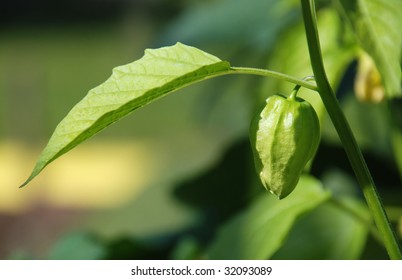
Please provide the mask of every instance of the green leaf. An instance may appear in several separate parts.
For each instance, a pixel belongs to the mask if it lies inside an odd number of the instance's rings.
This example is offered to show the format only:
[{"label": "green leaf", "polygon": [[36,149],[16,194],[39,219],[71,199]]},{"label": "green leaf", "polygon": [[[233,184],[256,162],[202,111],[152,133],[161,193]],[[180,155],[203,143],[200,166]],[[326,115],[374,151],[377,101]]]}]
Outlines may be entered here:
[{"label": "green leaf", "polygon": [[49,253],[48,259],[59,260],[90,260],[101,259],[105,253],[105,249],[101,243],[89,234],[84,232],[75,232],[64,236],[54,244],[54,246]]},{"label": "green leaf", "polygon": [[42,171],[49,163],[70,150],[82,142],[133,111],[169,93],[196,82],[227,72],[230,67],[229,63],[195,48],[178,43],[173,46],[147,50],[142,58],[132,63],[115,68],[111,77],[101,85],[89,91],[86,97],[79,102],[58,125],[36,164],[32,174],[22,186],[24,186]]},{"label": "green leaf", "polygon": [[389,0],[385,1],[379,0],[340,0],[343,11],[351,25],[361,46],[374,60],[382,77],[386,92],[389,97],[402,96],[400,84],[401,80],[401,69],[400,64],[402,40],[402,33],[400,29],[402,25],[402,1],[398,0]]},{"label": "green leaf", "polygon": [[311,177],[306,176],[302,176],[295,190],[286,198],[282,200],[278,200],[275,196],[266,194],[259,197],[250,207],[223,226],[207,252],[207,256],[211,259],[265,259],[269,258],[281,247],[293,225],[299,216],[313,209],[325,201],[330,197],[330,193],[324,190],[319,181]]},{"label": "green leaf", "polygon": [[[273,257],[273,259],[322,259],[343,260],[356,259],[360,258],[365,245],[368,234],[368,226],[349,212],[328,201],[315,209],[309,214],[298,221],[290,233],[288,239],[285,244]],[[360,201],[350,198],[343,198],[341,203],[356,213],[368,220],[370,216],[366,207]]]}]

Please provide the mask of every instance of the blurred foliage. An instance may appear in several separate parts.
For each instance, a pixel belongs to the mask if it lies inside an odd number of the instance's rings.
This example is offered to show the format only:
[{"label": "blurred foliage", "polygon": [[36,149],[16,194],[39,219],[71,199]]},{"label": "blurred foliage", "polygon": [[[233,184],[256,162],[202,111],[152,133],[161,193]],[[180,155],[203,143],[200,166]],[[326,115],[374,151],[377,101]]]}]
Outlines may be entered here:
[{"label": "blurred foliage", "polygon": [[297,218],[303,214],[316,207],[329,198],[329,193],[324,190],[318,181],[313,178],[304,176],[300,178],[297,188],[291,194],[288,198],[281,201],[275,197],[266,195],[260,196],[244,211],[222,226],[207,252],[209,258],[214,259],[264,259],[271,258],[274,253],[280,248]]},{"label": "blurred foliage", "polygon": [[[278,251],[272,258],[275,259],[313,259],[346,260],[359,258],[365,245],[368,232],[367,226],[363,223],[356,223],[356,217],[351,216],[348,212],[341,208],[332,201],[329,201],[314,209],[309,215],[302,217],[290,232],[287,242]],[[350,208],[357,212],[368,220],[369,215],[367,210],[360,201],[354,200],[345,201]]]},{"label": "blurred foliage", "polygon": [[381,74],[383,84],[386,90],[387,97],[397,97],[401,98],[402,93],[401,88],[401,73],[400,60],[401,54],[402,36],[398,27],[402,26],[402,2],[398,0],[390,0],[386,1],[378,0],[369,0],[365,1],[353,0],[339,0],[340,5],[343,15],[345,15],[345,20],[349,22],[353,29],[354,33],[362,48],[372,57],[375,62],[377,67]]},{"label": "blurred foliage", "polygon": [[[0,42],[0,165],[4,175],[0,180],[2,203],[0,219],[0,258],[21,259],[201,259],[212,256],[216,258],[254,258],[250,250],[261,250],[258,257],[281,259],[387,259],[384,249],[371,233],[362,196],[337,135],[316,94],[303,90],[302,96],[313,103],[321,118],[323,135],[321,144],[311,168],[312,178],[303,181],[307,189],[322,187],[322,193],[331,193],[331,199],[320,203],[307,195],[302,200],[311,206],[296,205],[293,215],[288,216],[271,211],[280,205],[263,190],[254,171],[247,135],[252,112],[266,96],[279,92],[287,94],[293,85],[259,77],[223,77],[193,86],[156,102],[113,126],[72,154],[61,159],[44,175],[44,179],[23,193],[16,189],[28,172],[38,151],[58,122],[85,93],[108,77],[112,68],[139,58],[145,48],[172,44],[178,41],[195,46],[239,66],[265,67],[300,77],[311,74],[298,1],[245,0],[183,1],[164,0],[142,1],[60,1],[57,6],[51,1],[39,1],[18,7],[18,3],[31,1],[3,1],[0,8],[9,11],[1,20]],[[394,98],[375,104],[361,102],[354,95],[354,82],[358,69],[356,65],[361,49],[347,21],[341,19],[339,1],[319,1],[318,20],[325,65],[342,107],[367,160],[368,165],[401,240],[402,208],[402,108],[400,99]],[[48,212],[57,213],[57,209],[73,209],[81,212],[61,225],[44,218]],[[260,234],[260,244],[243,224],[259,224],[273,235]],[[109,171],[88,160],[99,154],[94,161],[109,161],[118,171]],[[29,209],[36,204],[50,206],[32,216]],[[353,210],[354,215],[333,203],[334,198]],[[126,178],[101,184],[102,178],[115,177]],[[374,0],[380,10],[386,1]],[[273,223],[263,223],[278,214]],[[85,165],[90,165],[96,169],[85,169]],[[79,178],[76,169],[83,170]],[[268,243],[272,249],[267,254]],[[129,140],[134,146],[125,145]],[[248,214],[257,210],[258,215]]]},{"label": "blurred foliage", "polygon": [[48,256],[49,259],[58,260],[58,259],[69,260],[79,259],[83,260],[100,259],[104,253],[104,249],[101,243],[89,234],[85,233],[80,233],[72,233],[66,236],[61,238],[53,247],[51,251]]}]

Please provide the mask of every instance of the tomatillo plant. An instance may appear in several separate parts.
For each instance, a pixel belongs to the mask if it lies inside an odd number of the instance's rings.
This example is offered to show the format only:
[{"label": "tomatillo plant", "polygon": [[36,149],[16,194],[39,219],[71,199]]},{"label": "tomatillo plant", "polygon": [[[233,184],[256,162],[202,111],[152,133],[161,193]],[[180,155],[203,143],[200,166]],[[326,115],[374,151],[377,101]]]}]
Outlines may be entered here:
[{"label": "tomatillo plant", "polygon": [[[307,181],[301,175],[308,161],[312,160],[317,150],[320,138],[320,127],[316,112],[308,102],[296,96],[300,86],[310,90],[312,94],[319,94],[328,113],[337,131],[352,166],[387,252],[392,259],[402,259],[402,255],[395,235],[390,225],[382,203],[361,152],[330,85],[325,71],[319,43],[314,2],[313,0],[301,0],[303,18],[315,83],[271,70],[231,66],[229,62],[220,59],[199,49],[179,43],[172,46],[145,50],[145,55],[140,59],[129,64],[117,67],[113,71],[111,77],[102,84],[90,91],[67,115],[58,125],[39,158],[31,174],[21,187],[25,186],[51,162],[92,136],[137,109],[167,94],[201,81],[229,74],[249,74],[278,79],[296,84],[294,91],[289,97],[274,95],[268,98],[262,111],[259,111],[250,128],[250,137],[258,174],[265,188],[280,198],[279,204],[287,200],[292,201],[294,211],[284,227],[289,228],[300,213],[317,206],[330,196],[323,192],[318,195],[315,189],[309,189],[314,201],[298,199],[297,185]],[[399,80],[392,75],[392,79],[384,78],[385,87],[390,92],[390,96],[395,95]],[[379,70],[382,75],[399,69],[382,63],[377,63],[381,66]],[[275,249],[270,247],[270,254],[260,255],[250,253],[249,257],[267,258],[273,254]],[[211,246],[211,255],[218,257],[219,245]],[[348,2],[339,0],[342,6],[350,9]],[[379,48],[366,50],[376,56]],[[366,33],[356,32],[358,37]],[[346,14],[351,18],[356,14]]]}]

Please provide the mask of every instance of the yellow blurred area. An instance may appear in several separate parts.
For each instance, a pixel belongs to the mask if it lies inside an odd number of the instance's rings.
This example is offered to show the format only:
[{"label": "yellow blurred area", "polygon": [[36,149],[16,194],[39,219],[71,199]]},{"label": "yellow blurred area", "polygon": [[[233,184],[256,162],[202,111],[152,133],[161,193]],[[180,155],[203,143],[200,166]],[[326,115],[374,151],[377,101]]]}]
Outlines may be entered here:
[{"label": "yellow blurred area", "polygon": [[89,145],[84,145],[77,147],[51,164],[24,189],[17,188],[29,175],[40,152],[40,148],[34,149],[28,147],[17,141],[3,140],[0,144],[0,168],[1,172],[0,181],[0,212],[8,212],[17,213],[37,203],[43,203],[57,206],[79,208],[97,208],[112,207],[130,200],[152,181],[152,175],[158,162],[156,162],[155,148],[150,144],[144,141],[94,141]]}]

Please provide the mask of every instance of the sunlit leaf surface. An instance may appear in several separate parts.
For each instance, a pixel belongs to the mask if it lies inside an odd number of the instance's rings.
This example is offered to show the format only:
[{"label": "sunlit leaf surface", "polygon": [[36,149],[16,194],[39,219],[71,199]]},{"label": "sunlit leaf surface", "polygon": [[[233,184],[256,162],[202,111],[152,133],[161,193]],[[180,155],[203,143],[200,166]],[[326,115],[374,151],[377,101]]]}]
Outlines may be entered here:
[{"label": "sunlit leaf surface", "polygon": [[229,63],[222,61],[216,57],[192,47],[177,43],[176,45],[153,50],[149,49],[145,51],[145,55],[141,59],[129,64],[115,68],[111,77],[104,83],[89,91],[88,95],[77,104],[59,124],[41,155],[31,175],[23,186],[39,174],[44,167],[57,158],[85,140],[136,109],[145,105],[156,99],[182,87],[229,69]]}]

